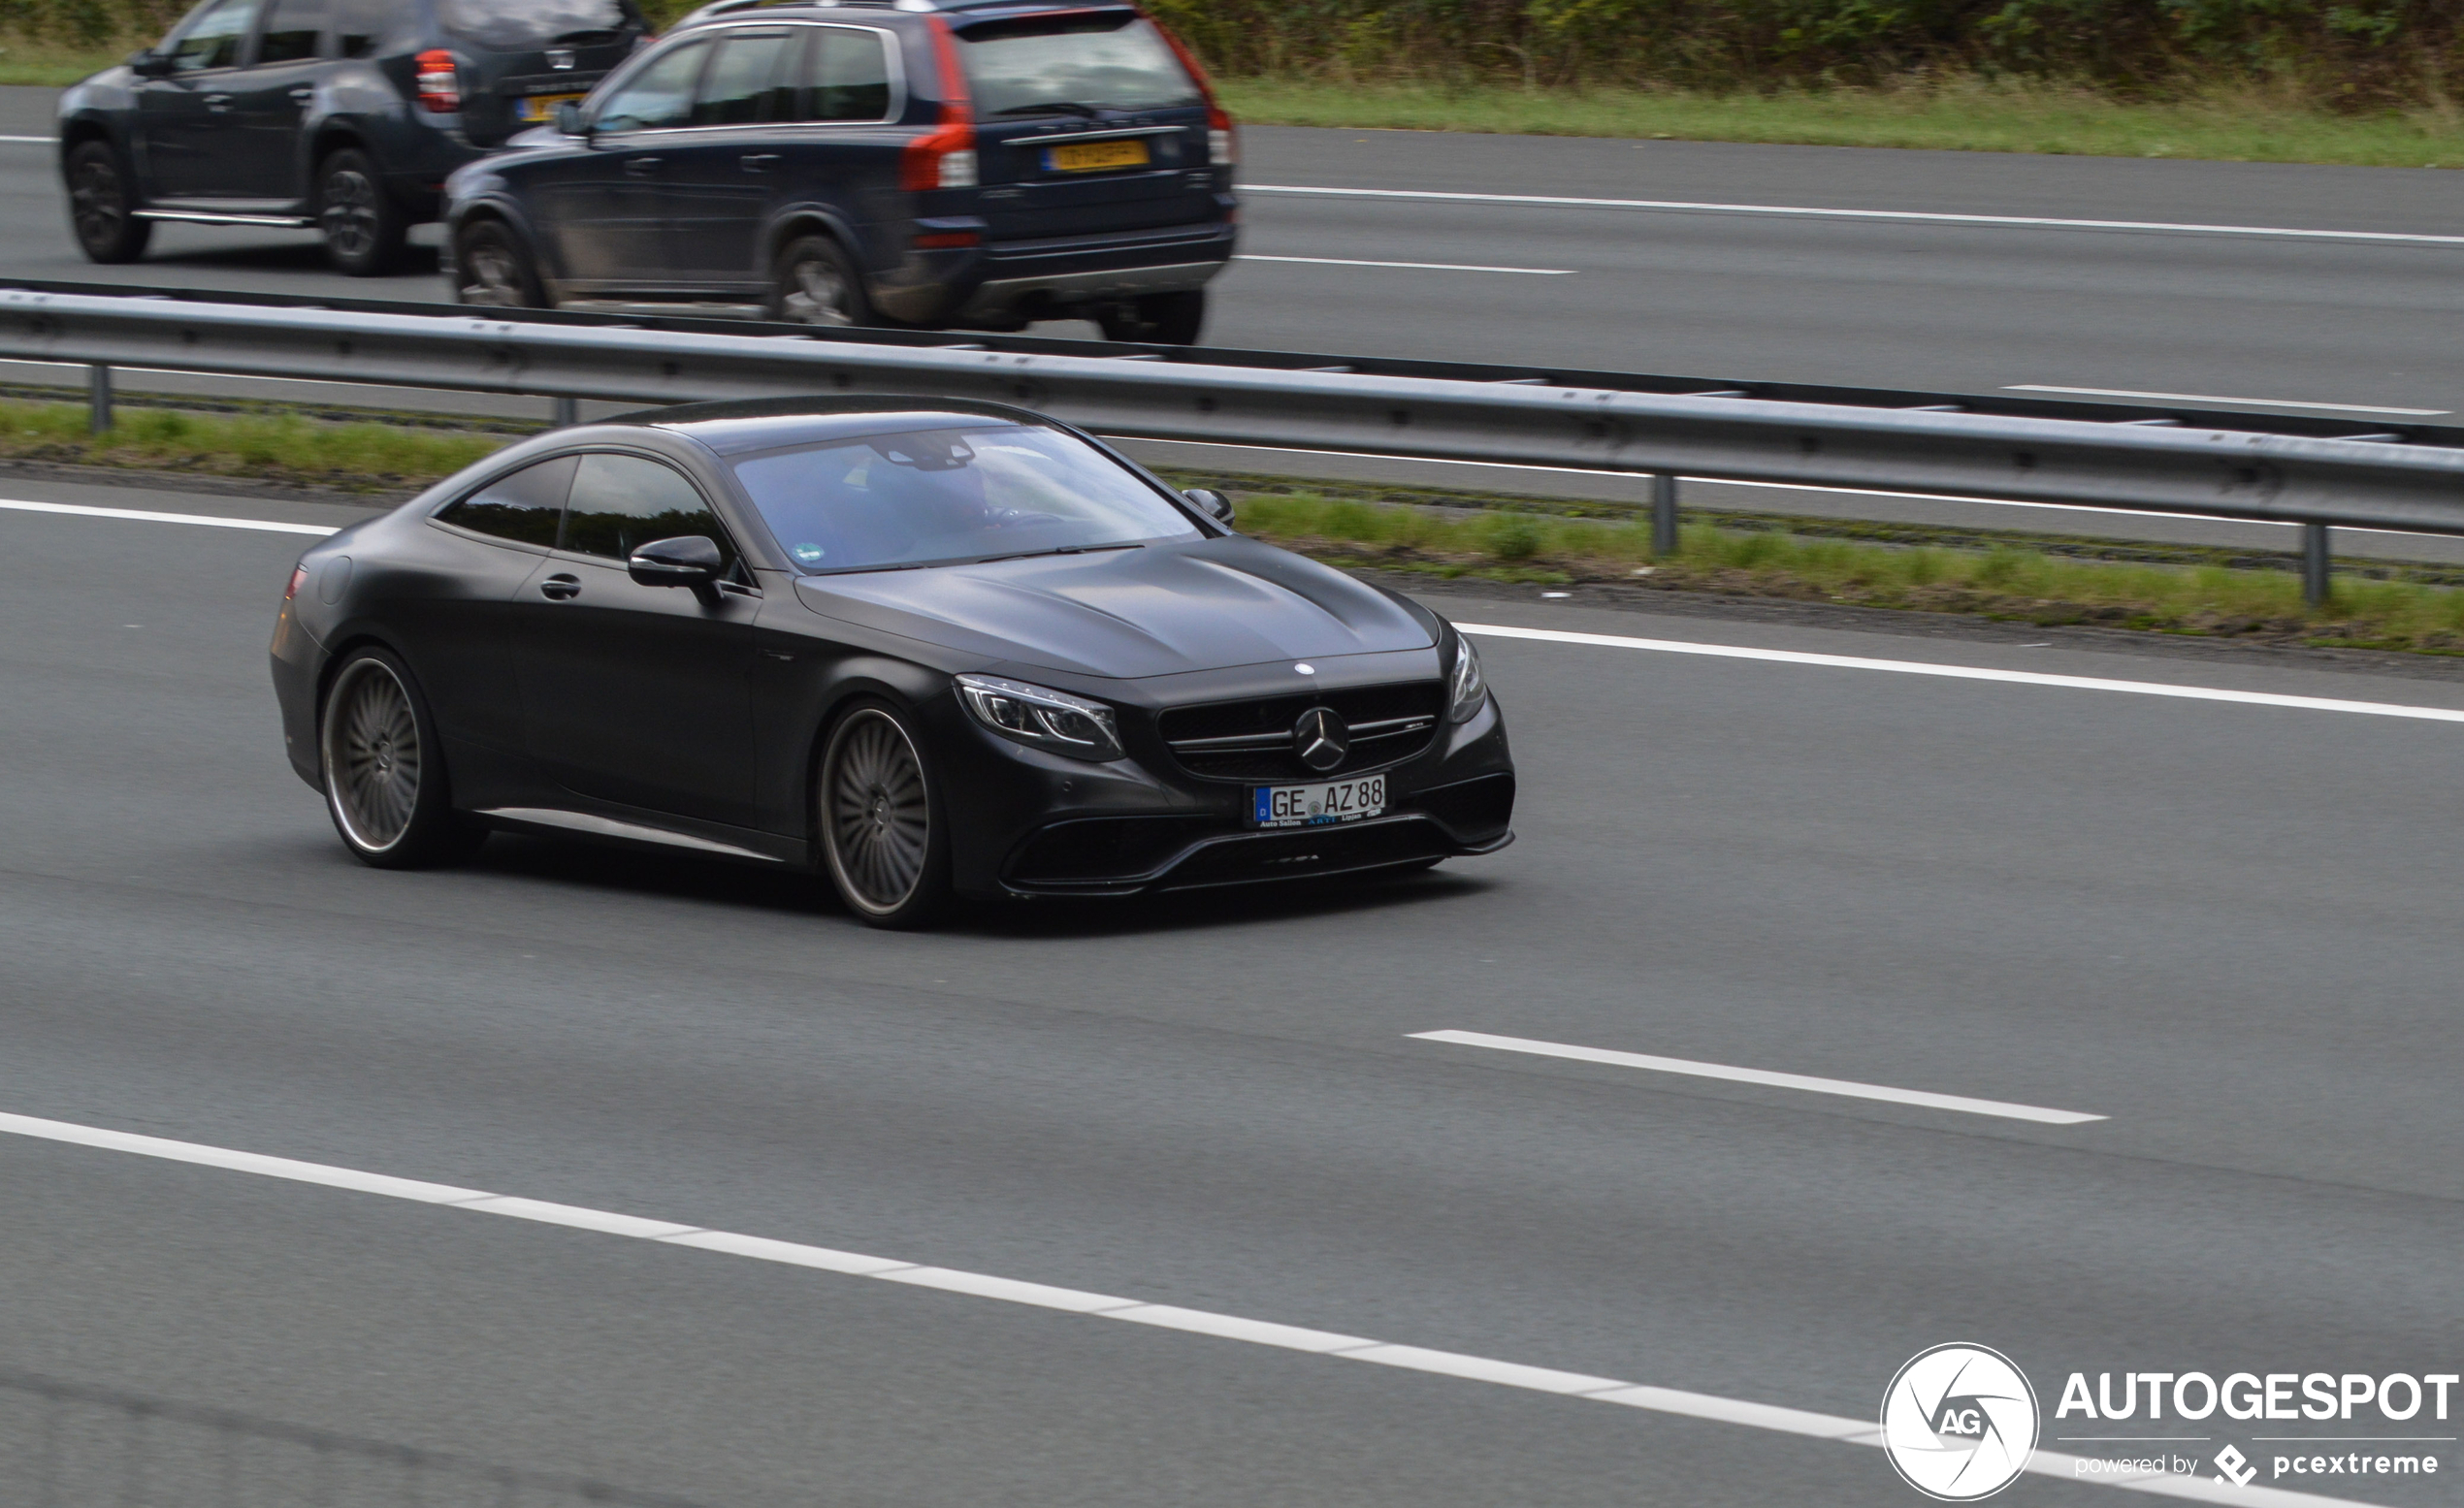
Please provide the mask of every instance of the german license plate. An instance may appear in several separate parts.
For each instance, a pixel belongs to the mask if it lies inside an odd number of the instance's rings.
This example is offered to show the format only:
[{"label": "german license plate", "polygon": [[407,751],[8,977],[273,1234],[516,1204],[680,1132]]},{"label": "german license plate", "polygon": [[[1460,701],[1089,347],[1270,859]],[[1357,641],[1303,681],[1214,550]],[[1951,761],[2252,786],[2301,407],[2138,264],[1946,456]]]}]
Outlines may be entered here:
[{"label": "german license plate", "polygon": [[1259,827],[1292,827],[1351,821],[1380,815],[1386,803],[1386,777],[1381,775],[1303,786],[1252,787],[1253,824]]},{"label": "german license plate", "polygon": [[544,122],[554,117],[558,106],[564,103],[581,101],[587,95],[579,93],[528,96],[521,101],[520,115],[525,122]]},{"label": "german license plate", "polygon": [[1134,139],[1062,145],[1047,148],[1043,154],[1047,171],[1083,172],[1148,165],[1150,158],[1148,144],[1144,140]]}]

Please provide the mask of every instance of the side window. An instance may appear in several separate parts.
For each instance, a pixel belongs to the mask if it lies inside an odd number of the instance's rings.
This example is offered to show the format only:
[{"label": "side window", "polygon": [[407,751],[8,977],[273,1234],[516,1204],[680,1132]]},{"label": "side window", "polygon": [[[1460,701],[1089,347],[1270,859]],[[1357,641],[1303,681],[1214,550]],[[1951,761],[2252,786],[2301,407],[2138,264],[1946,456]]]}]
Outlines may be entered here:
[{"label": "side window", "polygon": [[703,77],[691,118],[694,126],[752,125],[788,117],[779,108],[777,80],[788,61],[790,36],[785,30],[759,33],[733,32],[718,43],[716,56]]},{"label": "side window", "polygon": [[807,59],[806,80],[795,118],[806,121],[878,121],[889,113],[891,94],[887,54],[881,33],[841,27],[820,27]]},{"label": "side window", "polygon": [[259,0],[215,0],[196,15],[170,48],[173,72],[185,73],[238,66],[243,44],[251,28]]},{"label": "side window", "polygon": [[657,57],[618,87],[596,113],[596,124],[602,131],[622,132],[685,126],[691,118],[696,80],[710,49],[706,42],[696,41]]},{"label": "side window", "polygon": [[346,58],[366,57],[375,51],[385,39],[393,17],[393,10],[387,0],[340,0],[335,9],[333,29],[336,39],[336,55]]},{"label": "side window", "polygon": [[695,535],[710,538],[731,564],[734,555],[726,532],[698,491],[679,472],[660,463],[626,455],[591,454],[581,457],[570,496],[562,544],[565,551],[623,561],[642,545],[662,539]]},{"label": "side window", "polygon": [[274,0],[259,39],[256,60],[260,65],[316,58],[326,20],[326,0]]},{"label": "side window", "polygon": [[438,516],[440,520],[491,536],[542,547],[554,547],[577,458],[562,457],[541,462],[508,474],[444,509]]}]

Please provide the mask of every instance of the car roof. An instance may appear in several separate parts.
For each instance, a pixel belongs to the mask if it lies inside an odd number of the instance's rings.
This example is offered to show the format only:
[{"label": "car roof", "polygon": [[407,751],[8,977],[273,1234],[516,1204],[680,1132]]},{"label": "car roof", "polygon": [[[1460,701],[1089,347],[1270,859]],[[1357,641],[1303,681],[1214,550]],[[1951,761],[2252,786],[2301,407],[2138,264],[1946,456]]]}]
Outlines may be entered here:
[{"label": "car roof", "polygon": [[887,395],[853,395],[692,403],[617,415],[599,423],[655,428],[688,435],[715,454],[726,456],[917,429],[994,422],[1045,426],[1054,422],[1032,411],[1004,404],[965,400],[924,400]]},{"label": "car roof", "polygon": [[857,11],[963,15],[971,21],[998,16],[1118,11],[1127,13],[1135,8],[1125,0],[720,0],[697,10],[674,24],[672,31],[715,21],[786,12],[815,14]]}]

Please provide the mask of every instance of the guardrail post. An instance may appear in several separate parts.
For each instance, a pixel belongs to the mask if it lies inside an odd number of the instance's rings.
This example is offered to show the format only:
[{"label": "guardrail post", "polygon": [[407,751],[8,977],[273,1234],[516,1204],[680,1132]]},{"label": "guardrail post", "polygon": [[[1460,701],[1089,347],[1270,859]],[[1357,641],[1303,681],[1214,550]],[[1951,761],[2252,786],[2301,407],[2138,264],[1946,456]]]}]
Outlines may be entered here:
[{"label": "guardrail post", "polygon": [[89,379],[88,384],[90,432],[98,435],[109,432],[113,425],[112,367],[102,364],[89,365]]},{"label": "guardrail post", "polygon": [[1656,559],[1674,555],[1678,547],[1678,479],[1674,474],[1659,473],[1652,476],[1652,553]]},{"label": "guardrail post", "polygon": [[2307,523],[2302,526],[2303,543],[2302,561],[2303,596],[2306,604],[2314,608],[2327,605],[2331,594],[2329,527],[2323,524]]},{"label": "guardrail post", "polygon": [[553,400],[553,413],[552,424],[554,428],[571,427],[578,423],[578,400],[571,397],[558,397]]}]

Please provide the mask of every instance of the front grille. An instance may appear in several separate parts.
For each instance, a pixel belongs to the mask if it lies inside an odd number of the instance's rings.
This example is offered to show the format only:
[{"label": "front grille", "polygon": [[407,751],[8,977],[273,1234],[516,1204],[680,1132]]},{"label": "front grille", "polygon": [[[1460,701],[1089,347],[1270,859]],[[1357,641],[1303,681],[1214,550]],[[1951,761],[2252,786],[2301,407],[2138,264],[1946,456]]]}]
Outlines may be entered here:
[{"label": "front grille", "polygon": [[[1347,776],[1389,766],[1414,756],[1429,747],[1443,720],[1444,692],[1441,682],[1427,681],[1170,709],[1160,715],[1157,728],[1183,769],[1208,780],[1303,782]],[[1345,762],[1330,771],[1312,770],[1299,760],[1291,732],[1303,713],[1314,706],[1326,706],[1345,722],[1352,742]]]}]

